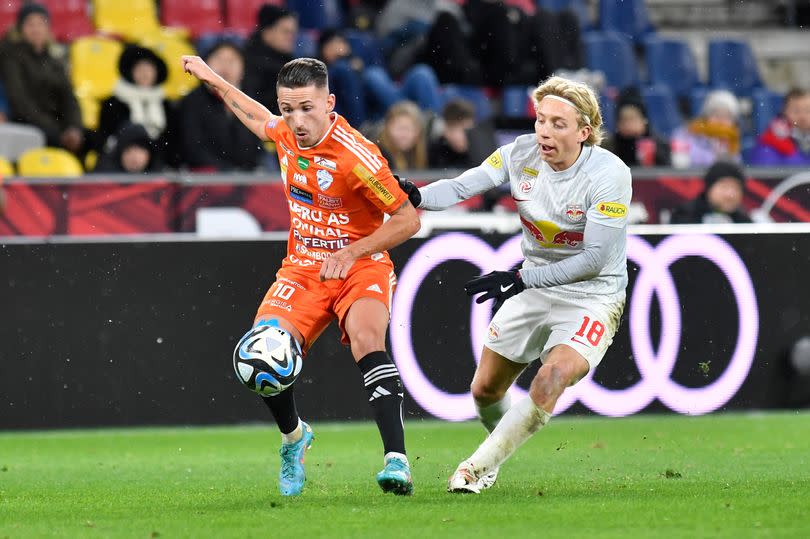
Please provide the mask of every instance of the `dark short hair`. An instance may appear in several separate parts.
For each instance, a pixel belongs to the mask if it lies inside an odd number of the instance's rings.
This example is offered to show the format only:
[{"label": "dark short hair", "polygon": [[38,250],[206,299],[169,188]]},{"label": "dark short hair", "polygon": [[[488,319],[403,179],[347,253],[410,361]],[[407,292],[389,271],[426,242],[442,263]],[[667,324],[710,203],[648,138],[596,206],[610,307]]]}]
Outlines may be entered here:
[{"label": "dark short hair", "polygon": [[313,85],[319,88],[328,87],[328,74],[326,65],[322,61],[312,58],[298,58],[286,63],[279,72],[276,87],[295,88],[299,88]]},{"label": "dark short hair", "polygon": [[450,124],[457,124],[469,119],[475,119],[475,107],[469,100],[459,98],[449,100],[444,107],[442,114],[445,123]]},{"label": "dark short hair", "polygon": [[810,95],[810,89],[806,88],[798,87],[794,87],[785,95],[784,102],[784,107],[787,107],[788,102],[793,99],[802,98],[806,96]]}]

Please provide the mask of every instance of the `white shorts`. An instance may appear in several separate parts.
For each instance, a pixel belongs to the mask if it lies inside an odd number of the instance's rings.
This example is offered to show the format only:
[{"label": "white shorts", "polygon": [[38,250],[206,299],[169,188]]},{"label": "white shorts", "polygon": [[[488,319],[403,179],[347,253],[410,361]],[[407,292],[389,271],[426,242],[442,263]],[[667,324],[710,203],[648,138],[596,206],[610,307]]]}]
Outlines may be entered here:
[{"label": "white shorts", "polygon": [[493,351],[514,362],[527,364],[537,359],[544,361],[549,351],[558,344],[565,344],[573,348],[585,358],[592,370],[600,363],[612,341],[619,325],[624,306],[624,299],[614,303],[604,303],[587,298],[561,296],[542,289],[528,289],[507,300],[494,317],[489,326],[485,345]]}]

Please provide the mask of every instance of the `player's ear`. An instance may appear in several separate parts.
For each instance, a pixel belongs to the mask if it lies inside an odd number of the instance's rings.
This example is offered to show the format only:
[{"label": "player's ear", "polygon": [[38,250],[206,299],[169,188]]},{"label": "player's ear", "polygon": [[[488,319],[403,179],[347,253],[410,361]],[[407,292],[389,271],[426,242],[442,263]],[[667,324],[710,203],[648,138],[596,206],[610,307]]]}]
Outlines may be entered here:
[{"label": "player's ear", "polygon": [[327,112],[331,113],[334,109],[336,101],[335,95],[330,93],[327,98]]},{"label": "player's ear", "polygon": [[582,143],[586,141],[590,135],[592,131],[592,127],[588,125],[584,125],[586,126],[581,127],[579,133],[578,142]]}]

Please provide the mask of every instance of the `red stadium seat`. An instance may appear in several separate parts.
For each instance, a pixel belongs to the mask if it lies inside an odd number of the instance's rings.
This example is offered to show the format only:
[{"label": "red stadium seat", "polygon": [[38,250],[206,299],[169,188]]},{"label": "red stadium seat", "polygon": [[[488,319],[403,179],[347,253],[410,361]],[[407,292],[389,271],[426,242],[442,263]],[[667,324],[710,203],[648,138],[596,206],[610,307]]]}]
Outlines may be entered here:
[{"label": "red stadium seat", "polygon": [[50,14],[51,26],[52,32],[57,41],[68,43],[79,37],[95,33],[95,28],[88,14],[88,6],[86,0],[43,0],[42,4],[46,6]]},{"label": "red stadium seat", "polygon": [[16,23],[16,17],[20,7],[23,5],[23,0],[5,0],[0,2],[0,35],[5,34],[6,31]]},{"label": "red stadium seat", "polygon": [[250,34],[256,27],[256,21],[258,12],[262,5],[267,4],[273,4],[279,6],[285,6],[285,0],[225,0],[225,6],[226,24],[227,30],[243,36]]},{"label": "red stadium seat", "polygon": [[173,27],[183,27],[189,29],[194,39],[206,34],[221,33],[224,27],[222,13],[219,0],[161,0],[161,18],[163,25]]}]

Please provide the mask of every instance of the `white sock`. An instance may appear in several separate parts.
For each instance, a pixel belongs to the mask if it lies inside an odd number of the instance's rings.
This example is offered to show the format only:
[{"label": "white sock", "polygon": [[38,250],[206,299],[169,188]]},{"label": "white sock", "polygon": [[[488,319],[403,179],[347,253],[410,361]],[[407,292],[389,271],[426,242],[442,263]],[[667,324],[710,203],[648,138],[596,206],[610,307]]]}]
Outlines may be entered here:
[{"label": "white sock", "polygon": [[392,458],[396,458],[403,461],[407,464],[409,465],[409,462],[406,455],[398,452],[389,452],[384,455],[384,462],[386,463]]},{"label": "white sock", "polygon": [[479,477],[498,467],[521,445],[548,422],[551,416],[548,412],[536,406],[530,397],[526,398],[509,409],[493,431],[466,462],[470,464],[475,474]]},{"label": "white sock", "polygon": [[477,414],[479,419],[488,432],[492,432],[495,428],[501,419],[511,406],[511,399],[509,393],[506,393],[504,397],[499,401],[485,406],[480,406],[476,403]]},{"label": "white sock", "polygon": [[298,423],[295,429],[291,432],[287,434],[281,433],[282,441],[285,444],[295,443],[301,439],[303,435],[303,429],[301,421],[299,417]]}]

